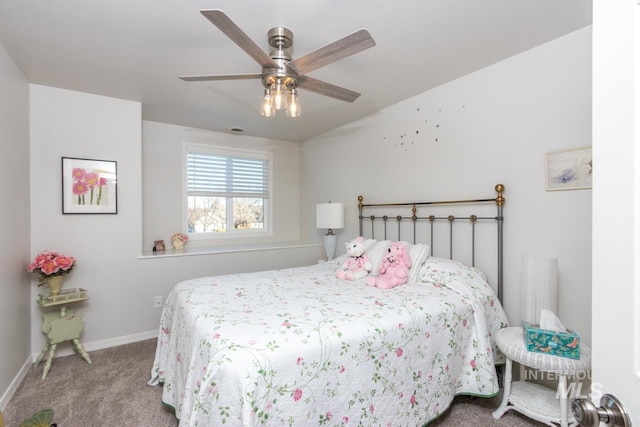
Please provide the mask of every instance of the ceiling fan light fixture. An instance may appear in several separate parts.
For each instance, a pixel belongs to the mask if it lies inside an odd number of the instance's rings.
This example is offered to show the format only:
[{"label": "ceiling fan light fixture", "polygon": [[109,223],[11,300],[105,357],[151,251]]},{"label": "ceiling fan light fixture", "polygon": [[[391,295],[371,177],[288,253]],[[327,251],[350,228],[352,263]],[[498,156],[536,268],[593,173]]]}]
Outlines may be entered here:
[{"label": "ceiling fan light fixture", "polygon": [[261,78],[265,92],[260,103],[260,115],[267,117],[273,117],[277,110],[284,109],[288,117],[299,117],[302,113],[297,91],[298,87],[307,90],[346,102],[353,102],[359,97],[359,93],[319,80],[306,76],[311,71],[375,46],[375,42],[367,30],[362,29],[295,59],[292,58],[293,46],[293,33],[285,27],[277,27],[270,29],[267,35],[271,47],[269,55],[262,49],[234,22],[221,10],[201,10],[200,13],[235,43],[263,68],[261,73],[245,74],[180,76],[181,80],[188,81],[240,80]]},{"label": "ceiling fan light fixture", "polygon": [[288,99],[286,111],[286,115],[289,117],[295,118],[300,116],[302,108],[300,103],[299,96],[295,88],[291,89],[287,95]]},{"label": "ceiling fan light fixture", "polygon": [[272,76],[263,83],[265,87],[260,106],[260,114],[265,117],[272,117],[276,115],[277,110],[285,110],[287,117],[299,117],[301,114],[301,107],[296,87],[296,80],[292,76],[278,77]]},{"label": "ceiling fan light fixture", "polygon": [[279,78],[276,83],[272,84],[270,90],[272,97],[272,101],[273,105],[276,110],[281,110],[287,107],[287,95],[288,89],[286,85],[282,83]]},{"label": "ceiling fan light fixture", "polygon": [[275,115],[275,109],[273,106],[271,94],[269,89],[265,87],[264,94],[261,98],[260,107],[260,112],[261,116],[267,117],[271,117]]}]

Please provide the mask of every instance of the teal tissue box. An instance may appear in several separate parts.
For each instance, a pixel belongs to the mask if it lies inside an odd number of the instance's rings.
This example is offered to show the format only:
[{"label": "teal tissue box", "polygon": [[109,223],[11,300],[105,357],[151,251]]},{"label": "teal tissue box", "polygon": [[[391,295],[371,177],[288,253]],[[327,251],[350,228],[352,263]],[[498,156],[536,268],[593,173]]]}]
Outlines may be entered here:
[{"label": "teal tissue box", "polygon": [[525,345],[528,351],[575,359],[580,359],[580,340],[579,336],[569,329],[565,332],[557,332],[540,329],[539,325],[530,324],[527,322],[523,322],[523,332]]}]

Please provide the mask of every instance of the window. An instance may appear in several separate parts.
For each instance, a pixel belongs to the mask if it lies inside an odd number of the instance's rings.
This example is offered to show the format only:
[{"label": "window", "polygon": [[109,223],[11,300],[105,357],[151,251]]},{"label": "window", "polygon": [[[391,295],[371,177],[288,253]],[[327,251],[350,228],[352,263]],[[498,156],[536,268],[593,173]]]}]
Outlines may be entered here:
[{"label": "window", "polygon": [[187,230],[190,235],[198,235],[212,237],[230,237],[253,236],[270,232],[269,219],[269,208],[271,153],[264,152],[237,150],[206,145],[186,144],[186,218]]}]

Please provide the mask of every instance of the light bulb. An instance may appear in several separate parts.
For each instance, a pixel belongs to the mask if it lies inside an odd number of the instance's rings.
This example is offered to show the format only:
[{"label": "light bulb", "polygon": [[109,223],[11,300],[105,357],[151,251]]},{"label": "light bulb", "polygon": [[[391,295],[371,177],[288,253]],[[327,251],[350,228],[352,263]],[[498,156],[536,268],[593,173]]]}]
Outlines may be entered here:
[{"label": "light bulb", "polygon": [[271,85],[271,89],[272,103],[276,110],[280,110],[286,107],[286,97],[285,97],[287,89],[285,85],[284,86],[279,79],[277,82]]},{"label": "light bulb", "polygon": [[260,114],[265,117],[271,117],[275,115],[275,109],[273,108],[272,99],[269,89],[265,89],[264,94],[261,99],[260,108]]},{"label": "light bulb", "polygon": [[292,89],[288,95],[288,105],[286,111],[287,116],[293,118],[301,116],[301,106],[298,94],[296,89]]}]

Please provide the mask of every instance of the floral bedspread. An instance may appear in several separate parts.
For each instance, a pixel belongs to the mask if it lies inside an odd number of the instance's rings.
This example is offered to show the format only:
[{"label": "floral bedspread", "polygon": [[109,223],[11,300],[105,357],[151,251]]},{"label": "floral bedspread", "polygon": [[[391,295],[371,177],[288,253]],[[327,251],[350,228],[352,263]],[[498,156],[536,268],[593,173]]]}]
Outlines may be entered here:
[{"label": "floral bedspread", "polygon": [[342,281],[334,277],[337,262],[292,269],[201,278],[178,283],[170,293],[162,315],[156,354],[149,385],[163,383],[163,402],[173,407],[181,426],[302,426],[315,425],[338,426],[420,426],[435,418],[447,408],[456,394],[495,395],[498,391],[494,362],[496,350],[490,337],[499,328],[507,326],[506,316],[492,290],[478,270],[453,261],[430,257],[422,265],[418,281],[387,290],[365,286],[364,280]]}]

